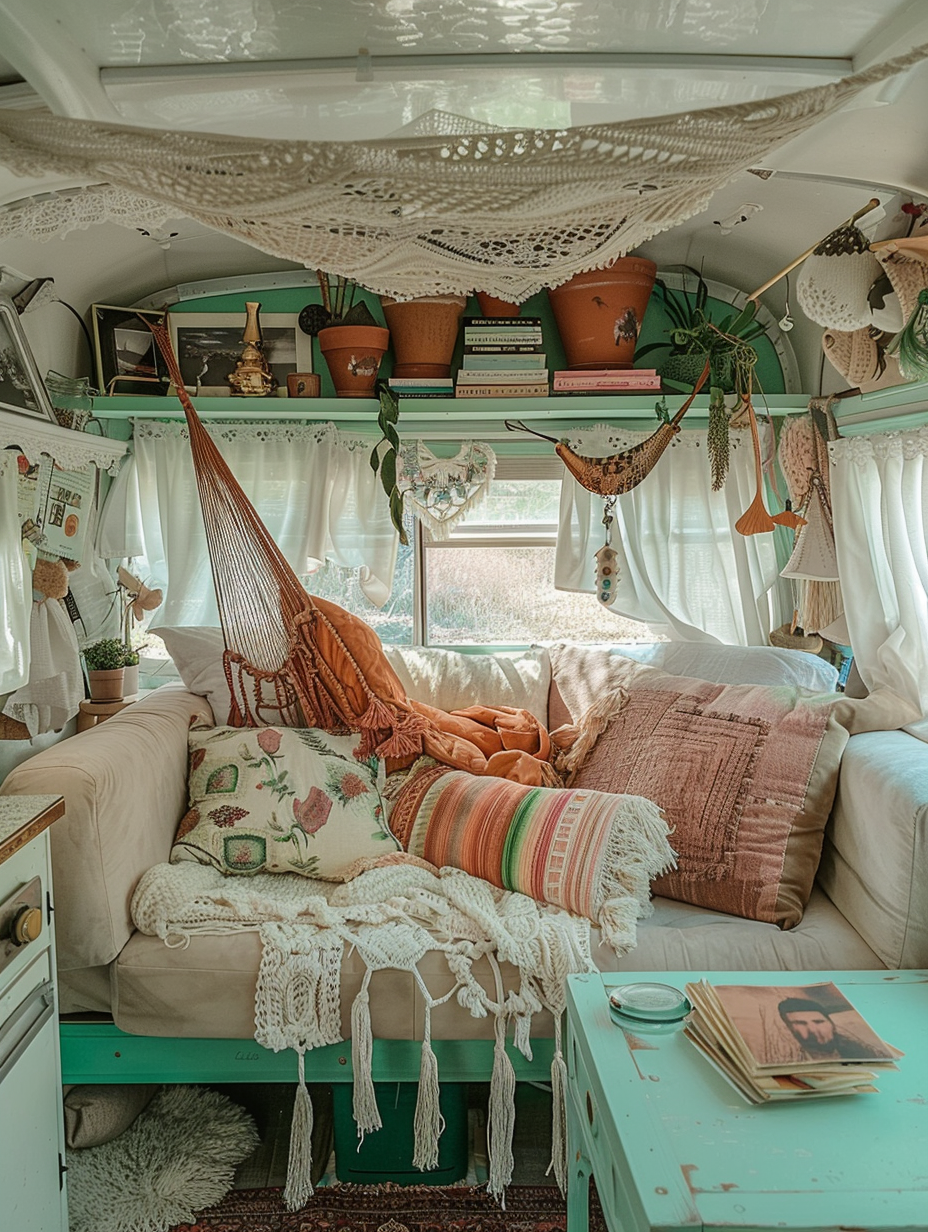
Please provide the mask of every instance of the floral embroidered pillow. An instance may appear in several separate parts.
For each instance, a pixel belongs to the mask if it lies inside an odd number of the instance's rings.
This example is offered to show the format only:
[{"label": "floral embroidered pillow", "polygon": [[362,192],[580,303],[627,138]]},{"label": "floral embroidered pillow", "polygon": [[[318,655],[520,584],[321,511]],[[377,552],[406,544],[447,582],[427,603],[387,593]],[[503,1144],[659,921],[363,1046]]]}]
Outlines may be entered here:
[{"label": "floral embroidered pillow", "polygon": [[401,850],[389,828],[383,792],[384,764],[375,757],[361,762],[354,756],[358,735],[335,735],[311,728],[193,728],[189,735],[188,810],[178,826],[170,861],[192,860],[215,867],[225,874],[293,872],[312,878],[337,881],[358,859]]}]

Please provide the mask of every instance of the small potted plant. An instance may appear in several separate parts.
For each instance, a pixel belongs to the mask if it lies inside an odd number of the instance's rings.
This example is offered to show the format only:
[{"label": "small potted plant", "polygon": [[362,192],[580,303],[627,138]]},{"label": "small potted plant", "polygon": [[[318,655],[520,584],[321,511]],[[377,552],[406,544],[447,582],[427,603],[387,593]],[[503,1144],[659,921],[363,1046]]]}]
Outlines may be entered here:
[{"label": "small potted plant", "polygon": [[82,651],[86,668],[91,700],[96,702],[121,701],[124,695],[124,675],[126,659],[126,647],[119,638],[105,638],[85,647]]},{"label": "small potted plant", "polygon": [[308,305],[300,315],[300,327],[307,333],[316,335],[331,376],[338,397],[373,397],[381,360],[389,345],[390,334],[388,329],[378,323],[364,300],[355,302],[357,284],[340,277],[334,280],[327,274],[318,271],[322,305]]}]

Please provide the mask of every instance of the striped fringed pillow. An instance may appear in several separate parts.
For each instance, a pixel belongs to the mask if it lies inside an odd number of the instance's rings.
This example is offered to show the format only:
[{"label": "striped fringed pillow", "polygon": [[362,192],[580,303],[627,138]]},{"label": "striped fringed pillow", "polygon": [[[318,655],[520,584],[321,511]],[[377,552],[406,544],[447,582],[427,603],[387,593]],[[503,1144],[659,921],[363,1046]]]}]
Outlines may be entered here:
[{"label": "striped fringed pillow", "polygon": [[407,851],[438,866],[458,868],[506,890],[520,892],[542,902],[564,908],[600,924],[604,937],[619,949],[634,945],[634,921],[649,912],[649,889],[651,878],[674,866],[674,854],[667,839],[668,829],[658,805],[640,796],[620,795],[594,790],[533,787],[493,777],[482,777],[434,766],[425,768],[408,779],[391,816],[391,827]]}]

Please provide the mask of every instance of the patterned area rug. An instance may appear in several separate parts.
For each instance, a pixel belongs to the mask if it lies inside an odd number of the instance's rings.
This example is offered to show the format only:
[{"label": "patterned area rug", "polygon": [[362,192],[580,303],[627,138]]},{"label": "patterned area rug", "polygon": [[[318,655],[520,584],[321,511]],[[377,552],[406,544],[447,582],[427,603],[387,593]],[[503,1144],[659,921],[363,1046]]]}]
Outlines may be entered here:
[{"label": "patterned area rug", "polygon": [[[245,1190],[234,1191],[213,1208],[202,1213],[195,1224],[179,1224],[170,1232],[445,1232],[512,1232],[566,1232],[566,1206],[555,1185],[511,1186],[507,1193],[505,1210],[480,1187],[376,1186],[337,1185],[318,1189],[304,1208],[297,1212],[286,1212],[279,1189]],[[591,1185],[590,1232],[606,1232],[604,1220]]]}]

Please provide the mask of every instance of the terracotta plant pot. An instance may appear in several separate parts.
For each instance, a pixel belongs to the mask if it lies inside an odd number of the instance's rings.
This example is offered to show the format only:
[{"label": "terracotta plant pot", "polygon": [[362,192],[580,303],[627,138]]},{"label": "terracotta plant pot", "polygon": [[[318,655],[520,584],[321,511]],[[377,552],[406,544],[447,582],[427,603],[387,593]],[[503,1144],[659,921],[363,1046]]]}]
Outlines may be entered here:
[{"label": "terracotta plant pot", "polygon": [[616,260],[609,269],[584,272],[548,292],[569,369],[632,367],[638,337],[657,271],[655,263],[644,258],[626,257]]},{"label": "terracotta plant pot", "polygon": [[124,668],[105,670],[94,669],[87,672],[91,700],[97,702],[119,701],[123,699],[124,693]]},{"label": "terracotta plant pot", "polygon": [[396,378],[427,377],[448,377],[461,319],[466,303],[465,296],[444,295],[421,297],[407,301],[398,301],[389,297],[381,297],[381,302],[393,345],[395,359],[393,374]]},{"label": "terracotta plant pot", "polygon": [[319,345],[328,367],[338,397],[372,398],[381,360],[389,345],[390,333],[386,328],[375,326],[350,325],[346,326],[331,326],[321,330],[318,335]]},{"label": "terracotta plant pot", "polygon": [[486,318],[516,317],[520,316],[520,305],[494,297],[484,292],[477,291],[476,295],[480,308],[482,316]]}]

